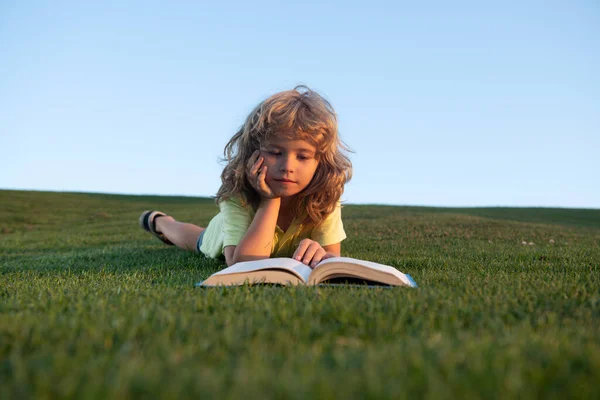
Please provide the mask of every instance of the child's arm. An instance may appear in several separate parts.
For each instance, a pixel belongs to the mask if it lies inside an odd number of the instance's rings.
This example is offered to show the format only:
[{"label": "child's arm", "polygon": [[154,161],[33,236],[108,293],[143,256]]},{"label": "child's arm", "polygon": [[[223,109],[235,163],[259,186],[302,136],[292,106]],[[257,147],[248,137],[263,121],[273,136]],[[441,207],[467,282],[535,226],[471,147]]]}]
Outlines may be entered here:
[{"label": "child's arm", "polygon": [[250,226],[237,246],[229,246],[223,250],[226,260],[228,266],[238,262],[270,258],[273,243],[273,239],[281,204],[281,198],[276,196],[266,182],[267,167],[263,165],[264,158],[260,157],[260,151],[255,151],[249,160],[247,166],[247,175],[249,181],[261,196],[261,201]]},{"label": "child's arm", "polygon": [[328,258],[335,257],[339,257],[341,254],[341,242],[338,242],[338,243],[330,245],[324,246],[323,247],[326,252],[331,256],[327,257]]},{"label": "child's arm", "polygon": [[227,246],[224,250],[227,265],[229,266],[238,262],[255,260],[269,258],[272,250],[274,234],[279,213],[281,198],[273,198],[271,199],[263,199],[258,208],[251,224],[244,236],[237,246]]}]

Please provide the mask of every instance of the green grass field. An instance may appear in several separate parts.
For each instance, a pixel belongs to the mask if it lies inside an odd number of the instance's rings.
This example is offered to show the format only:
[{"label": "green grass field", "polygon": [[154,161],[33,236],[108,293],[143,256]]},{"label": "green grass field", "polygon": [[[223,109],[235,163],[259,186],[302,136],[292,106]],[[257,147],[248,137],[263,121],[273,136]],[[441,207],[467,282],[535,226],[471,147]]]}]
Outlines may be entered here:
[{"label": "green grass field", "polygon": [[343,243],[343,255],[385,263],[413,276],[420,287],[387,289],[243,286],[236,288],[200,289],[193,285],[223,267],[219,263],[163,244],[138,228],[137,218],[144,209],[159,209],[179,219],[206,225],[217,210],[212,200],[198,198],[31,192],[0,190],[0,398],[119,398],[142,397],[259,398],[462,398],[600,398],[600,210],[484,208],[470,209],[346,205],[343,212],[348,239]]}]

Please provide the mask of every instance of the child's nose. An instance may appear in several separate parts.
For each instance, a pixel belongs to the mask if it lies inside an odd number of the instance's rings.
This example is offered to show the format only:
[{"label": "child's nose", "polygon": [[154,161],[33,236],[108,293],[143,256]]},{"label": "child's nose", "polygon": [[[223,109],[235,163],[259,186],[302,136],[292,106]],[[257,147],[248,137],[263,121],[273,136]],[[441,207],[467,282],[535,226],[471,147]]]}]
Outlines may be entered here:
[{"label": "child's nose", "polygon": [[292,157],[282,157],[280,167],[281,171],[288,172],[292,172],[294,169],[293,161]]}]

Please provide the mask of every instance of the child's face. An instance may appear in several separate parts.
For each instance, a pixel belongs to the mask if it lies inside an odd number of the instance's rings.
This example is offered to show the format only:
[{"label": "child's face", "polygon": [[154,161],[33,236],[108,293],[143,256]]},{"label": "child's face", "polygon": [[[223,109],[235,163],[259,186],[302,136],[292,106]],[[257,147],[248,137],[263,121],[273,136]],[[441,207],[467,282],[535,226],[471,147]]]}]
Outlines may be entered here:
[{"label": "child's face", "polygon": [[280,197],[289,197],[297,194],[307,187],[311,181],[316,171],[318,164],[316,148],[305,140],[293,140],[281,138],[274,138],[261,147],[260,155],[265,159],[263,165],[267,166],[267,171],[266,182],[274,193],[276,195]]}]

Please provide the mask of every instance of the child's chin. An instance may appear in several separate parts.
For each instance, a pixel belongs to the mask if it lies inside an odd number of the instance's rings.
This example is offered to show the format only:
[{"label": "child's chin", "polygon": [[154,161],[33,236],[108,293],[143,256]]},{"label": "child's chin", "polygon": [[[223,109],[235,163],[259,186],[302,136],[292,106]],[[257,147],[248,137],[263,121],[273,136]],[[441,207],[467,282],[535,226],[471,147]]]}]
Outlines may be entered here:
[{"label": "child's chin", "polygon": [[279,197],[287,197],[292,196],[298,193],[296,190],[281,188],[283,189],[280,189],[274,190],[274,193]]}]

